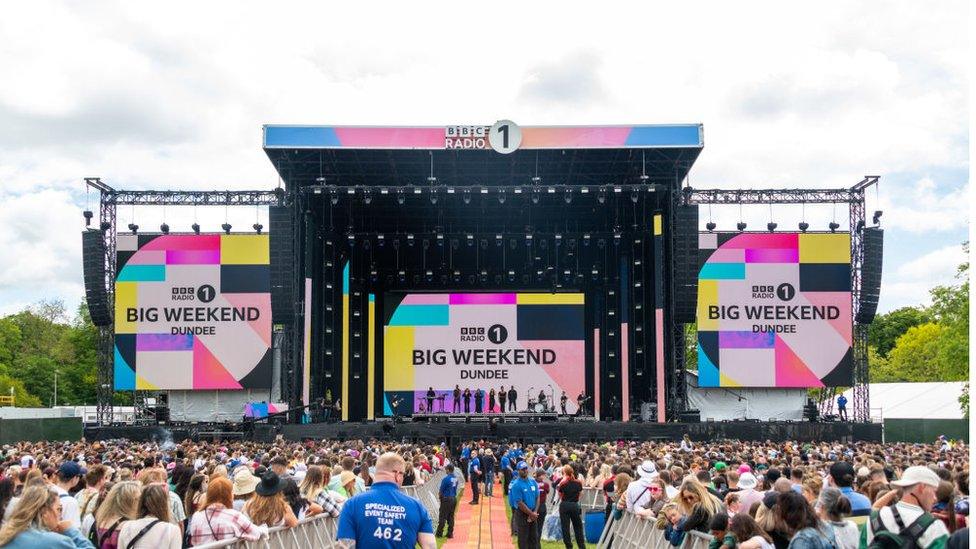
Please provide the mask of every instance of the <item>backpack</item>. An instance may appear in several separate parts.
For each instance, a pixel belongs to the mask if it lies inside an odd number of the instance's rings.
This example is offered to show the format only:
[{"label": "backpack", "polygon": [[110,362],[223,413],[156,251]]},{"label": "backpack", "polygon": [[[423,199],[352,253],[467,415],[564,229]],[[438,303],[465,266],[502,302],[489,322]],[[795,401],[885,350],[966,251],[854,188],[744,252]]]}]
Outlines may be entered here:
[{"label": "backpack", "polygon": [[892,532],[886,528],[880,518],[880,511],[872,511],[869,520],[873,538],[867,549],[908,549],[920,547],[917,541],[921,536],[936,519],[930,514],[924,513],[906,527],[896,507],[890,506],[894,519],[900,530],[900,534]]}]

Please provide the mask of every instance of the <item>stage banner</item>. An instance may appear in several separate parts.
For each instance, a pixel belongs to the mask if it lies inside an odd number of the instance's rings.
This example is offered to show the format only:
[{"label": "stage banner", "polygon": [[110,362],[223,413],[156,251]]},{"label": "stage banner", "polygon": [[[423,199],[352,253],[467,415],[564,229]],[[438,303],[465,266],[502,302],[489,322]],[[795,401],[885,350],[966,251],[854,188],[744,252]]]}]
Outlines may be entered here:
[{"label": "stage banner", "polygon": [[[537,400],[540,392],[544,393],[548,405],[555,405],[554,411],[559,411],[560,395],[566,391],[568,413],[576,412],[576,397],[585,390],[584,293],[410,293],[389,293],[384,298],[383,366],[384,415],[405,415],[428,410],[426,397],[431,387],[438,398],[434,400],[433,412],[454,411],[453,392],[456,386],[471,391],[470,412],[489,413],[489,392],[496,390],[495,412],[501,411],[498,393],[504,388],[506,393],[514,386],[517,393],[515,411],[527,411],[529,399]],[[479,388],[484,394],[481,406],[476,406],[474,395]]]},{"label": "stage banner", "polygon": [[270,297],[270,264],[268,235],[248,234],[154,235],[118,234],[116,272],[114,386],[115,390],[177,390],[264,389],[270,387],[272,366]]},{"label": "stage banner", "polygon": [[699,234],[700,263],[697,318],[699,387],[772,387],[811,388],[829,386],[850,386],[852,382],[851,240],[848,233],[708,233]]}]

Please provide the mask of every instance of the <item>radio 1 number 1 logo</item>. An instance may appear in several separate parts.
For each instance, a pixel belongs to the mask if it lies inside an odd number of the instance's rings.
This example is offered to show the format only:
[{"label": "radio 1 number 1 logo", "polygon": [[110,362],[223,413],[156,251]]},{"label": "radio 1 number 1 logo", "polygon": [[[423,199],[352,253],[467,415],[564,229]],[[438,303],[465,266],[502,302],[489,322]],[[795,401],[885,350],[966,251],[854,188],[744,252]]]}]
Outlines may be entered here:
[{"label": "radio 1 number 1 logo", "polygon": [[197,290],[197,297],[200,302],[207,303],[211,302],[215,298],[216,294],[215,288],[210,285],[201,285]]}]

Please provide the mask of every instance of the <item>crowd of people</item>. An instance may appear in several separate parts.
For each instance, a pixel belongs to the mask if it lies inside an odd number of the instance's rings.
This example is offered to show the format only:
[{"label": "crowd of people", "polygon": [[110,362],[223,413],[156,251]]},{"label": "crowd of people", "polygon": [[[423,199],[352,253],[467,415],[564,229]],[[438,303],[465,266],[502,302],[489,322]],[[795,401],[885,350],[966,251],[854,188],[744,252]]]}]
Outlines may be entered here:
[{"label": "crowd of people", "polygon": [[[969,448],[941,438],[936,444],[818,443],[719,441],[698,444],[687,439],[676,442],[635,442],[527,444],[492,441],[470,442],[454,446],[371,440],[303,442],[222,442],[138,443],[122,440],[67,443],[39,442],[3,446],[0,457],[0,548],[48,547],[117,549],[190,547],[233,538],[258,540],[273,527],[293,527],[304,518],[322,514],[337,518],[339,540],[357,546],[436,546],[436,536],[452,537],[460,487],[455,466],[470,486],[470,504],[484,497],[504,497],[512,512],[512,533],[520,547],[538,547],[541,539],[561,539],[568,549],[584,547],[582,495],[597,492],[607,520],[630,513],[635,520],[650,520],[663,540],[678,547],[692,531],[711,535],[713,549],[747,548],[776,549],[883,547],[910,541],[917,547],[938,548],[968,541]],[[440,469],[447,472],[436,489],[442,501],[436,522],[420,504],[398,488],[425,483]],[[502,494],[492,492],[497,481]]]}]

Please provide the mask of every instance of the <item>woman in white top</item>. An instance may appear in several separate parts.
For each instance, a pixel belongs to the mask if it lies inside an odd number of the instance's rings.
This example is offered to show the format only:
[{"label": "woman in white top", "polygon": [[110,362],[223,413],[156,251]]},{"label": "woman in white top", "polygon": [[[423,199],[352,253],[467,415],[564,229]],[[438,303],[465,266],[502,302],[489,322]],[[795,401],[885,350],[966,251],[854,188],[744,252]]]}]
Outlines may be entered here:
[{"label": "woman in white top", "polygon": [[753,517],[745,512],[741,512],[734,515],[729,521],[729,527],[723,545],[723,549],[728,546],[735,547],[739,549],[774,549],[772,538],[764,531],[759,526]]},{"label": "woman in white top", "polygon": [[835,538],[839,545],[838,549],[856,549],[859,545],[860,537],[857,525],[850,521],[844,519],[850,515],[852,508],[849,500],[836,487],[827,487],[822,489],[815,509],[822,520],[826,521],[833,527]]},{"label": "woman in white top", "polygon": [[180,528],[170,522],[169,497],[168,489],[164,485],[152,484],[143,488],[139,502],[139,519],[123,522],[118,539],[118,549],[180,549],[182,545],[181,533]]}]

